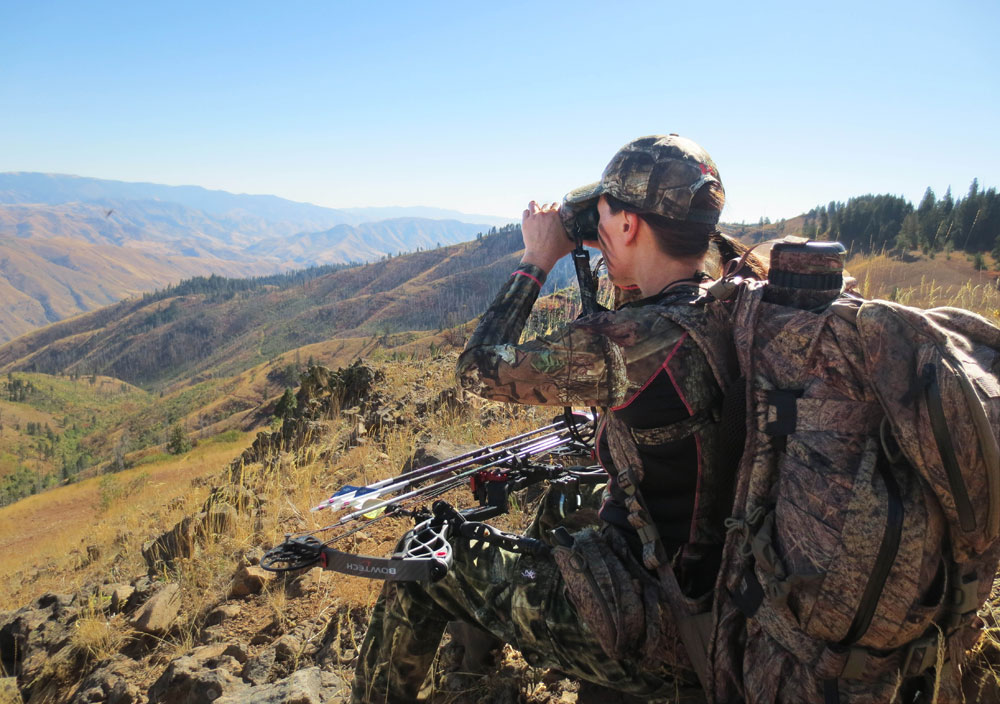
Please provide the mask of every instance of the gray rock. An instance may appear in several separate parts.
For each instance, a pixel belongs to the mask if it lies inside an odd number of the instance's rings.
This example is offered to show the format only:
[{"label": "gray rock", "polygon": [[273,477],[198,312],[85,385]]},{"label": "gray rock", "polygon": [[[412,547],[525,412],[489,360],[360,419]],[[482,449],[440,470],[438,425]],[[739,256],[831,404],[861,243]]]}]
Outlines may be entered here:
[{"label": "gray rock", "polygon": [[264,556],[264,550],[259,546],[253,546],[244,551],[241,557],[242,562],[248,565],[257,565]]},{"label": "gray rock", "polygon": [[36,602],[37,608],[42,609],[52,609],[53,616],[58,617],[74,606],[76,599],[76,595],[64,594],[58,594],[49,592],[40,596]]},{"label": "gray rock", "polygon": [[151,596],[155,589],[155,583],[147,576],[142,576],[133,581],[132,585],[134,589],[133,593],[129,597],[123,610],[127,612],[131,612],[135,610]]},{"label": "gray rock", "polygon": [[116,681],[108,694],[107,704],[136,704],[142,701],[143,697],[137,685],[122,680]]},{"label": "gray rock", "polygon": [[140,690],[130,679],[137,677],[138,663],[124,656],[116,655],[104,665],[85,677],[68,704],[135,704],[143,699]]},{"label": "gray rock", "polygon": [[224,669],[234,674],[239,673],[242,667],[242,662],[232,655],[233,651],[243,653],[245,659],[245,654],[235,646],[225,643],[217,643],[195,648],[188,657],[193,658],[203,669]]},{"label": "gray rock", "polygon": [[142,553],[151,574],[155,574],[162,565],[170,565],[177,557],[190,557],[194,552],[197,534],[201,527],[206,514],[200,513],[195,516],[188,516],[181,520],[171,529],[165,532],[155,539],[145,542],[142,548]]},{"label": "gray rock", "polygon": [[148,600],[136,613],[131,621],[134,628],[148,634],[160,636],[167,634],[176,620],[180,610],[181,600],[179,585],[175,583],[167,583]]},{"label": "gray rock", "polygon": [[207,668],[205,658],[186,656],[172,661],[160,677],[149,690],[149,704],[209,704],[225,696],[231,697],[230,701],[245,701],[242,695],[249,687],[238,678],[233,675],[226,663],[214,668]]},{"label": "gray rock", "polygon": [[275,667],[276,656],[273,649],[266,649],[257,656],[251,657],[247,660],[241,672],[242,679],[254,685],[261,685],[266,683],[270,680]]},{"label": "gray rock", "polygon": [[200,641],[207,644],[221,643],[227,640],[227,632],[224,626],[220,625],[210,626],[202,628],[200,635]]},{"label": "gray rock", "polygon": [[218,700],[216,704],[328,704],[345,701],[349,695],[349,684],[336,674],[322,670],[317,667],[311,667],[293,673],[287,677],[272,684],[255,686],[238,693],[228,694]]},{"label": "gray rock", "polygon": [[233,643],[226,646],[225,650],[223,651],[223,655],[227,656],[232,658],[242,665],[248,661],[249,655],[242,645],[238,643]]},{"label": "gray rock", "polygon": [[73,598],[65,595],[45,594],[32,605],[4,614],[0,621],[0,664],[6,674],[20,676],[24,682],[33,683],[53,654],[68,646],[70,638],[69,624],[76,618],[77,610],[73,605]]}]

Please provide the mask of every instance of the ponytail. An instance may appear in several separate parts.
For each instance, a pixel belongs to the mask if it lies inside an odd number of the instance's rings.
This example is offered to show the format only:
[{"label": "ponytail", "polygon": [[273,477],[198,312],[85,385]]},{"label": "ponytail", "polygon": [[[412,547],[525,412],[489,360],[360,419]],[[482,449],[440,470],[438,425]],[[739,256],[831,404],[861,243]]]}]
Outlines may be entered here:
[{"label": "ponytail", "polygon": [[[734,239],[729,237],[716,229],[710,236],[711,241],[715,244],[719,252],[721,266],[725,274],[734,274],[747,278],[753,278],[759,280],[767,279],[767,267],[763,260],[752,253],[751,249]],[[728,262],[740,262],[738,269],[731,272],[727,270]]]}]

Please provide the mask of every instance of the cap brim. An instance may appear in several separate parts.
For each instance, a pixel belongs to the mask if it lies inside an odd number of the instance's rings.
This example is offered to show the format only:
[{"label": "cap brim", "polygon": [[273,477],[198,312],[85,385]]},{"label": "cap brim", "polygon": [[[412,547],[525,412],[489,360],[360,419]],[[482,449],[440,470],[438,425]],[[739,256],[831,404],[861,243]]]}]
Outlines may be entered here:
[{"label": "cap brim", "polygon": [[600,181],[574,189],[565,195],[564,200],[564,204],[582,204],[600,197],[604,191]]}]

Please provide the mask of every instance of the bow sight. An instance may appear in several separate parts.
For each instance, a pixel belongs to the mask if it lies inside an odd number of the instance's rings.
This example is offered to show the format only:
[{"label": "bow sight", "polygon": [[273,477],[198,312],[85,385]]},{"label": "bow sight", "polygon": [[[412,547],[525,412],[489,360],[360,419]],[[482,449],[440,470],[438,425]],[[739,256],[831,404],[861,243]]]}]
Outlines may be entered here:
[{"label": "bow sight", "polygon": [[[284,542],[268,551],[260,562],[262,568],[279,573],[319,565],[326,569],[369,578],[403,581],[435,581],[446,575],[452,560],[451,536],[498,546],[514,552],[546,553],[549,549],[545,542],[504,532],[481,522],[509,511],[509,493],[547,479],[571,483],[598,483],[606,480],[606,473],[597,466],[565,466],[558,461],[592,453],[594,415],[567,411],[550,425],[363,487],[345,486],[314,509],[350,510],[333,524],[314,531],[286,536]],[[337,541],[389,516],[410,516],[417,525],[405,535],[396,553],[387,558],[351,554],[330,547]],[[422,500],[434,498],[468,481],[478,506],[460,511],[439,498],[430,508],[406,508]],[[364,522],[324,542],[314,536],[364,518]]]}]

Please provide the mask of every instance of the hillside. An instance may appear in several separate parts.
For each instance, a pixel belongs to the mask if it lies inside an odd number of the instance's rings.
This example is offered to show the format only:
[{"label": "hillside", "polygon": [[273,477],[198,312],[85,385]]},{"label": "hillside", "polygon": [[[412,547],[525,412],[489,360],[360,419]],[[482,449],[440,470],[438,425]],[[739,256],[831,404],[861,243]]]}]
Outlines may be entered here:
[{"label": "hillside", "polygon": [[416,218],[396,218],[357,226],[339,225],[323,232],[303,232],[287,237],[271,238],[254,243],[245,250],[248,255],[260,257],[276,257],[297,266],[378,260],[387,254],[398,254],[413,250],[430,249],[471,239],[485,229],[482,225],[468,224],[453,220],[431,220]]},{"label": "hillside", "polygon": [[[299,374],[313,362],[340,367],[362,356],[391,355],[402,359],[464,344],[466,323],[482,310],[513,267],[521,241],[518,228],[508,228],[463,245],[418,252],[359,267],[328,266],[250,279],[201,277],[39,329],[0,347],[0,452],[0,505],[67,481],[142,464],[164,454],[170,434],[179,430],[194,444],[231,431],[247,431],[270,425],[274,401],[287,388],[297,386]],[[531,328],[543,329],[561,313],[542,308]],[[566,264],[550,278],[546,291],[565,283],[570,272]]]},{"label": "hillside", "polygon": [[[133,299],[47,327],[0,346],[0,372],[24,370],[52,374],[98,374],[112,376],[146,388],[158,388],[197,376],[230,376],[291,349],[337,337],[380,336],[407,330],[441,330],[469,320],[482,311],[513,267],[521,245],[519,228],[511,227],[465,244],[413,253],[314,277],[303,282],[245,288],[230,280],[213,279],[200,288],[181,287],[141,299]],[[549,289],[566,279],[557,273],[548,285]]]},{"label": "hillside", "polygon": [[[147,704],[190,702],[345,702],[360,644],[382,583],[311,568],[276,577],[258,566],[264,552],[289,534],[315,531],[326,540],[338,533],[322,530],[335,516],[308,510],[344,484],[360,485],[394,475],[414,461],[427,463],[549,423],[551,409],[512,407],[467,397],[453,387],[454,352],[411,360],[384,360],[331,372],[316,369],[299,391],[300,409],[273,432],[260,434],[242,453],[250,437],[236,435],[117,474],[84,480],[0,509],[0,662],[28,702],[124,701]],[[452,636],[445,640],[436,667],[435,688],[440,699],[458,704],[594,704],[617,701],[613,692],[585,687],[563,673],[534,668],[513,647],[505,646],[482,676],[464,666],[462,645]],[[367,524],[338,542],[335,547],[353,554],[386,556],[413,521],[401,516]],[[987,675],[996,662],[992,639],[986,638],[966,671],[969,701],[995,701],[996,681]],[[524,533],[541,495],[531,488],[517,493],[511,512],[490,522],[502,529]],[[444,497],[459,507],[475,504],[464,485]],[[592,521],[595,513],[582,509],[569,518],[571,530]]]},{"label": "hillside", "polygon": [[[439,452],[468,443],[491,442],[544,423],[548,413],[512,413],[495,404],[453,398],[454,353],[410,361],[388,361],[358,368],[359,377],[344,393],[313,387],[308,414],[288,420],[281,431],[260,436],[241,454],[250,437],[203,443],[183,456],[84,481],[0,509],[0,659],[28,701],[70,702],[113,691],[124,701],[158,703],[200,701],[198,693],[208,687],[234,701],[339,701],[380,583],[312,571],[307,578],[274,579],[256,567],[263,547],[273,545],[284,532],[320,526],[328,517],[307,509],[341,482],[366,481],[392,473],[419,451]],[[505,655],[503,674],[469,692],[472,702],[499,688],[511,696],[522,690],[530,703],[553,702],[578,686],[557,676],[540,688],[537,679],[543,676],[512,651]],[[351,550],[383,554],[412,521],[391,519],[353,536]],[[165,622],[140,626],[139,612],[169,600]],[[524,531],[532,495],[522,495],[523,508],[497,524]],[[461,673],[459,656],[449,688],[457,694],[471,684]],[[29,643],[20,645],[18,630],[26,619],[39,626]],[[463,489],[448,497],[467,506],[471,498]],[[357,407],[340,414],[345,397]],[[57,654],[55,644],[66,635],[66,649]],[[180,667],[191,674],[174,679]]]},{"label": "hillside", "polygon": [[0,173],[0,299],[7,303],[0,311],[0,342],[12,339],[32,329],[197,275],[252,276],[322,264],[374,261],[389,255],[466,241],[500,219],[487,217],[477,221],[457,211],[423,208],[365,208],[340,211],[268,196],[239,195],[199,188],[109,181],[48,174]]},{"label": "hillside", "polygon": [[40,240],[23,240],[0,237],[0,330],[0,343],[39,327],[112,304],[124,298],[140,294],[197,275],[249,276],[273,271],[274,265],[225,260],[209,255],[198,256],[172,255],[150,249],[86,243],[56,238]]},{"label": "hillside", "polygon": [[428,355],[428,350],[448,347],[450,336],[408,334],[380,341],[369,338],[351,338],[326,341],[303,347],[229,377],[188,379],[169,390],[153,394],[113,378],[94,375],[55,375],[17,372],[0,377],[0,507],[62,484],[75,482],[101,474],[159,462],[177,450],[168,444],[177,432],[192,446],[271,426],[275,400],[286,388],[298,386],[300,374],[310,365],[346,366],[363,355],[380,357],[386,344],[396,345],[391,355],[402,358]]}]

